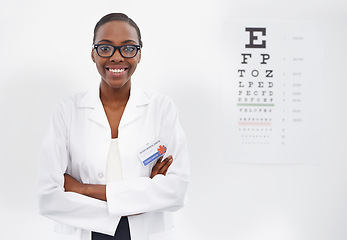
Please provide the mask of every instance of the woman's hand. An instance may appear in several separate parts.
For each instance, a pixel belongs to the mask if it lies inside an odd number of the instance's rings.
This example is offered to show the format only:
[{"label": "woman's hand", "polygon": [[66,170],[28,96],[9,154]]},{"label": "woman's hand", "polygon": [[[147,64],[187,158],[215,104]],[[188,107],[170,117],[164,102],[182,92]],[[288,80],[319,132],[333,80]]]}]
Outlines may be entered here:
[{"label": "woman's hand", "polygon": [[159,158],[157,162],[154,166],[152,170],[150,178],[152,178],[156,175],[159,174],[166,175],[167,171],[171,164],[173,160],[172,156],[170,155],[162,161],[163,157],[163,156]]}]

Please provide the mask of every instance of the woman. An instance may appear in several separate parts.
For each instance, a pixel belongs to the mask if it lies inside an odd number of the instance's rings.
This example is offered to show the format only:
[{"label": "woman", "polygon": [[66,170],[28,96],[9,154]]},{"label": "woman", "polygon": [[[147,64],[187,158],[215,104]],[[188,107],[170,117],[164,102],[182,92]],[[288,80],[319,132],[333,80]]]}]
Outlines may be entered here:
[{"label": "woman", "polygon": [[38,183],[39,210],[41,214],[55,221],[54,236],[58,239],[78,239],[82,240],[115,239],[149,240],[156,239],[173,239],[173,224],[171,212],[182,208],[189,179],[189,164],[185,136],[179,123],[175,105],[168,97],[144,92],[131,82],[131,78],[141,58],[141,50],[142,44],[140,31],[136,23],[123,14],[114,13],[104,16],[96,25],[94,31],[92,58],[101,77],[100,87],[92,91],[81,93],[65,99],[58,103],[53,112],[49,129],[41,150]]}]

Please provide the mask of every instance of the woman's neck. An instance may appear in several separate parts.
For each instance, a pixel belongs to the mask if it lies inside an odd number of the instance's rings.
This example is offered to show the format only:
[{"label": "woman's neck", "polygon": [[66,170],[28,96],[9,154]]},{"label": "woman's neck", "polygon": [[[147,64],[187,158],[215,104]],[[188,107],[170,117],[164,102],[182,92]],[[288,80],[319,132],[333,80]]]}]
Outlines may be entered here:
[{"label": "woman's neck", "polygon": [[126,104],[129,98],[130,94],[130,87],[131,85],[129,80],[126,84],[119,88],[112,88],[102,81],[100,85],[100,98],[104,106],[115,107],[121,106]]}]

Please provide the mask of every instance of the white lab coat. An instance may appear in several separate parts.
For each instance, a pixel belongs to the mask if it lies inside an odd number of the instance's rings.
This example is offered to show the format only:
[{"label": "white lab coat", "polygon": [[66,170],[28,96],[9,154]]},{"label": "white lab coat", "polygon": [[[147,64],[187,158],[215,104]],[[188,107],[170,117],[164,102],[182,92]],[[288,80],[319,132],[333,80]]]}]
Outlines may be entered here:
[{"label": "white lab coat", "polygon": [[[99,89],[75,95],[59,102],[53,111],[50,126],[41,148],[38,178],[38,188],[39,210],[41,214],[55,221],[54,234],[54,239],[68,240],[91,240],[91,230],[113,236],[121,216],[128,216],[132,240],[172,240],[174,225],[171,214],[183,206],[189,178],[189,163],[185,136],[180,125],[176,108],[172,101],[169,97],[143,92],[132,83],[130,97],[119,125],[118,141],[122,167],[123,181],[119,182],[111,182],[106,185],[107,202],[99,200],[75,193],[64,191],[64,173],[68,173],[81,182],[93,184],[105,184],[106,161],[111,139],[111,132],[106,115],[99,97]],[[166,175],[156,175],[153,179],[149,178],[154,162],[145,167],[140,160],[138,154],[147,144],[159,139],[167,148],[166,156],[172,155],[174,160]]]}]

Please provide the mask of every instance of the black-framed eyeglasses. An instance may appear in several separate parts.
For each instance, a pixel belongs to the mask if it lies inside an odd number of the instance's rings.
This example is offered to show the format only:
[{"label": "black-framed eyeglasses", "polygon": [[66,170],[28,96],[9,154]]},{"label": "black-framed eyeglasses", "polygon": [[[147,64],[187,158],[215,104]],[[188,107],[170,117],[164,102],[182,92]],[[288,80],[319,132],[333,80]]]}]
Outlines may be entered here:
[{"label": "black-framed eyeglasses", "polygon": [[136,56],[141,47],[139,46],[141,45],[128,45],[116,46],[109,44],[93,44],[93,48],[95,48],[97,52],[97,54],[101,57],[111,57],[115,52],[118,49],[122,57],[127,58],[132,58]]}]

